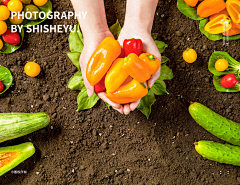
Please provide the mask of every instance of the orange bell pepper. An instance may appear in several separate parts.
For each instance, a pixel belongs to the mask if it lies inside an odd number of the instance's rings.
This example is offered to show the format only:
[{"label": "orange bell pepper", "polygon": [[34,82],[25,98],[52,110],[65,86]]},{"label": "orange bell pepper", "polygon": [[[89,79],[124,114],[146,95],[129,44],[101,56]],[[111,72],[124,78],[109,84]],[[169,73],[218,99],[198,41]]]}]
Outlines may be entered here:
[{"label": "orange bell pepper", "polygon": [[150,70],[151,75],[155,73],[156,73],[159,68],[161,64],[161,63],[162,62],[153,55],[148,53],[144,53],[140,55],[139,58],[148,65],[148,66]]},{"label": "orange bell pepper", "polygon": [[140,99],[146,95],[147,95],[148,91],[148,89],[143,87],[144,86],[137,81],[138,80],[133,79],[132,81],[126,84],[119,87],[115,92],[109,93],[106,94],[106,97],[113,102],[121,104],[125,104],[130,103],[136,101]]},{"label": "orange bell pepper", "polygon": [[226,3],[227,9],[231,18],[234,23],[240,23],[240,1],[238,0],[228,0]]},{"label": "orange bell pepper", "polygon": [[232,22],[232,28],[231,29],[227,31],[222,33],[224,36],[231,36],[235,35],[240,34],[240,23],[236,23]]},{"label": "orange bell pepper", "polygon": [[192,7],[195,7],[197,5],[198,1],[199,0],[184,0],[186,4]]},{"label": "orange bell pepper", "polygon": [[105,80],[105,86],[108,93],[110,93],[116,91],[123,83],[128,77],[129,76],[127,72],[124,70],[122,68],[124,61],[124,59],[122,58],[117,58],[113,63],[111,67],[107,73]]},{"label": "orange bell pepper", "polygon": [[206,24],[204,28],[207,32],[213,34],[217,34],[230,30],[232,26],[231,19],[226,15],[222,14],[218,16]]},{"label": "orange bell pepper", "polygon": [[210,16],[209,19],[209,21],[213,20],[213,19],[222,14],[224,14],[228,16],[229,16],[229,14],[226,8],[224,10],[220,11],[220,12]]},{"label": "orange bell pepper", "polygon": [[124,62],[122,67],[132,78],[137,80],[138,82],[143,83],[148,80],[151,76],[151,73],[149,68],[147,64],[140,59],[136,54],[132,53],[127,56],[129,57],[125,57]]},{"label": "orange bell pepper", "polygon": [[121,53],[121,47],[118,41],[111,37],[106,37],[101,43],[92,55],[88,63],[86,71],[86,75],[87,79],[92,86],[93,86],[99,82],[106,73],[111,66],[113,62]]},{"label": "orange bell pepper", "polygon": [[197,8],[197,13],[200,17],[205,18],[217,13],[221,11],[226,8],[226,2],[225,4],[224,0],[205,0],[199,4]]}]

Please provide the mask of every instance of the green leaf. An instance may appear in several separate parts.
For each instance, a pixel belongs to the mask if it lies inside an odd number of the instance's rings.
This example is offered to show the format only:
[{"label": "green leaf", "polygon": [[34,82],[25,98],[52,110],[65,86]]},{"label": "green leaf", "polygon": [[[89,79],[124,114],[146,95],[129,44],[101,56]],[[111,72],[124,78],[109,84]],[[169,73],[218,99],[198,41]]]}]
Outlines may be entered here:
[{"label": "green leaf", "polygon": [[196,20],[201,20],[204,18],[202,18],[198,15],[197,14],[197,8],[193,7],[190,6],[186,4],[184,0],[177,0],[177,6],[180,12],[183,13],[183,14],[191,19]]},{"label": "green leaf", "polygon": [[206,19],[201,20],[199,24],[199,28],[202,33],[209,39],[213,41],[215,41],[223,39],[223,35],[221,34],[211,34],[206,31],[205,30],[204,28],[208,21],[208,18],[204,18]]},{"label": "green leaf", "polygon": [[77,71],[79,72],[75,73],[75,75],[71,77],[68,83],[67,87],[72,90],[80,90],[78,91],[82,90],[83,86],[84,88],[84,80],[83,80],[81,71]]},{"label": "green leaf", "polygon": [[167,65],[163,64],[162,66],[161,64],[161,76],[159,78],[162,80],[171,80],[173,77],[173,72],[172,71]]},{"label": "green leaf", "polygon": [[[225,75],[231,73],[236,73],[239,69],[240,71],[240,63],[231,57],[227,52],[217,51],[213,53],[212,54],[209,60],[208,68],[210,72],[217,76]],[[217,71],[215,68],[215,64],[218,59],[223,59],[227,60],[229,65],[228,69],[222,72]]]},{"label": "green leaf", "polygon": [[144,114],[147,118],[148,119],[151,113],[151,107],[154,103],[155,101],[155,97],[153,91],[150,89],[147,95],[142,98],[137,108],[139,110]]},{"label": "green leaf", "polygon": [[76,29],[73,29],[69,36],[69,40],[68,38],[69,43],[69,47],[72,53],[73,52],[77,52],[81,53],[83,49],[84,45],[83,36],[80,30],[79,24],[77,24],[76,27]]},{"label": "green leaf", "polygon": [[239,83],[235,86],[233,88],[227,89],[221,86],[221,81],[222,77],[221,77],[214,75],[213,79],[213,83],[216,89],[217,90],[221,92],[240,92],[240,83]]},{"label": "green leaf", "polygon": [[163,64],[167,62],[168,60],[169,62],[169,58],[165,57],[167,56],[162,56],[161,60],[161,64]]},{"label": "green leaf", "polygon": [[109,110],[110,110],[111,105],[109,105],[106,101],[105,103]]},{"label": "green leaf", "polygon": [[8,44],[4,41],[2,39],[3,43],[3,47],[0,51],[0,53],[4,53],[7,54],[12,53],[21,47],[22,44],[24,39],[24,30],[22,27],[21,32],[18,32],[21,38],[21,41],[19,45],[12,45]]},{"label": "green leaf", "polygon": [[173,78],[173,74],[171,69],[167,66],[166,65],[162,65],[161,68],[161,76],[157,79],[152,88],[151,88],[154,93],[154,94],[159,95],[164,95],[169,94],[166,89],[166,85],[164,81],[165,80],[171,80]]},{"label": "green leaf", "polygon": [[4,93],[11,85],[13,80],[13,78],[10,71],[6,68],[2,66],[0,66],[0,80],[3,84],[4,85],[4,89],[1,93],[0,91],[0,95]]},{"label": "green leaf", "polygon": [[151,35],[154,41],[155,39],[156,41],[158,34],[158,33],[152,33]]},{"label": "green leaf", "polygon": [[166,85],[164,81],[159,79],[154,83],[154,84],[152,88],[151,88],[154,93],[154,94],[159,95],[165,95],[169,94],[166,89]]},{"label": "green leaf", "polygon": [[80,70],[80,65],[79,61],[81,53],[77,52],[68,52],[67,54],[69,58],[78,69]]},{"label": "green leaf", "polygon": [[78,107],[77,112],[87,109],[90,109],[91,108],[98,102],[99,98],[96,94],[96,93],[91,97],[88,96],[86,87],[84,87],[79,94],[77,98]]},{"label": "green leaf", "polygon": [[166,44],[162,41],[155,40],[155,44],[156,44],[158,48],[160,53],[161,53],[165,52],[163,51],[169,46]]},{"label": "green leaf", "polygon": [[[19,25],[23,25],[23,27],[26,27],[40,24],[41,23],[44,21],[51,15],[52,11],[52,4],[50,0],[48,0],[48,1],[45,5],[41,6],[37,6],[40,12],[45,12],[45,17],[42,19],[32,20],[24,19],[22,23]],[[8,26],[8,27],[12,25],[12,24],[8,19],[6,22]]]},{"label": "green leaf", "polygon": [[122,29],[120,24],[118,20],[117,20],[115,24],[114,24],[109,28],[111,32],[115,38],[116,39],[117,39],[121,31],[121,29]]},{"label": "green leaf", "polygon": [[223,36],[223,40],[230,41],[236,40],[240,39],[240,34],[231,36],[226,37],[228,36]]}]

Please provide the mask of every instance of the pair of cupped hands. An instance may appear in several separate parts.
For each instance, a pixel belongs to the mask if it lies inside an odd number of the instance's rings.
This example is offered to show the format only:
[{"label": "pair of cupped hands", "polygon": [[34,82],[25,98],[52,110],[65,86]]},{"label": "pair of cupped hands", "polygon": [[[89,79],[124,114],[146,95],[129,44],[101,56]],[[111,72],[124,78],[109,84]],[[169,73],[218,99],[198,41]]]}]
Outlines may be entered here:
[{"label": "pair of cupped hands", "polygon": [[[80,65],[85,86],[86,86],[88,95],[90,97],[94,95],[94,87],[90,85],[86,77],[86,71],[87,65],[89,60],[92,55],[104,38],[109,37],[114,37],[110,31],[111,30],[101,31],[101,32],[97,30],[95,31],[91,31],[87,34],[84,35],[84,47],[82,53],[80,57]],[[126,39],[135,38],[141,39],[143,43],[143,48],[145,52],[150,53],[157,57],[157,58],[161,60],[161,55],[152,37],[151,36],[151,31],[146,30],[143,28],[139,27],[130,27],[124,26],[121,31],[118,38],[120,45],[123,45],[123,41]],[[132,111],[135,110],[140,102],[140,100],[138,100],[129,104],[120,105],[111,101],[106,97],[106,93],[105,92],[101,92],[96,94],[105,102],[106,102],[113,107],[112,108],[116,110],[122,114],[129,114],[131,110]],[[145,86],[147,86],[150,88],[154,85],[155,81],[160,77],[160,67],[157,72],[151,76],[153,77],[146,82],[145,81]]]}]

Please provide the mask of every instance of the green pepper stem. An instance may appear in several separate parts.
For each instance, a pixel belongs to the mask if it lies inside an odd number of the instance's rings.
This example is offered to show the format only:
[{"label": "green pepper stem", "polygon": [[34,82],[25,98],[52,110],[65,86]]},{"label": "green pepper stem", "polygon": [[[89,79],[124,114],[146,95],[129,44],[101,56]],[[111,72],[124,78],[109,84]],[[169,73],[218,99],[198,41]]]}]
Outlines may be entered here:
[{"label": "green pepper stem", "polygon": [[147,55],[148,58],[153,61],[153,60],[157,60],[154,58],[154,55]]}]

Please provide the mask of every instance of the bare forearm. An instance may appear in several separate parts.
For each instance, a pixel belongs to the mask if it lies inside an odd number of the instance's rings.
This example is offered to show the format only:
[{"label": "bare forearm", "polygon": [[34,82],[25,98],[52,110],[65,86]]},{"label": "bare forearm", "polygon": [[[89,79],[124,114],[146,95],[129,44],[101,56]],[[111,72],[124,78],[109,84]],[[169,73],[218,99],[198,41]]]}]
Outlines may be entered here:
[{"label": "bare forearm", "polygon": [[127,4],[125,21],[125,25],[139,26],[143,28],[146,28],[148,32],[151,32],[154,17],[158,1],[159,0],[127,0]]},{"label": "bare forearm", "polygon": [[82,31],[84,36],[85,37],[89,35],[94,34],[102,33],[108,31],[108,27],[106,19],[104,3],[103,0],[71,0],[76,13],[83,12],[87,12],[85,19],[81,18],[78,19]]}]

